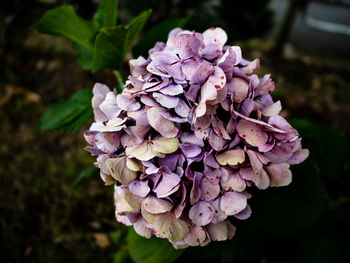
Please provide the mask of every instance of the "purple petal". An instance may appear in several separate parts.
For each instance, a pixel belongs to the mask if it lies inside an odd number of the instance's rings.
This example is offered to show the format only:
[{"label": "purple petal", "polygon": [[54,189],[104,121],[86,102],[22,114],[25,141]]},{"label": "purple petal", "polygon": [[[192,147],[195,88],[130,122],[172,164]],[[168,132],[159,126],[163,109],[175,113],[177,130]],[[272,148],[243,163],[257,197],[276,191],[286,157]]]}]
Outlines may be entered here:
[{"label": "purple petal", "polygon": [[154,92],[152,95],[159,104],[166,108],[170,109],[171,108],[175,108],[178,104],[179,102],[179,98],[177,97],[165,95],[157,92]]},{"label": "purple petal", "polygon": [[124,93],[117,95],[117,101],[118,105],[122,110],[129,111],[135,111],[139,110],[141,106],[139,102],[138,102],[132,97],[128,94],[124,92]]},{"label": "purple petal", "polygon": [[161,89],[160,92],[166,95],[168,95],[173,96],[178,95],[183,93],[183,89],[182,85],[176,84],[171,84],[167,86],[166,87]]},{"label": "purple petal", "polygon": [[138,196],[141,197],[146,197],[150,191],[150,189],[148,185],[148,181],[144,181],[134,180],[129,185],[129,189],[133,194]]},{"label": "purple petal", "polygon": [[256,147],[264,145],[267,141],[268,140],[268,136],[266,132],[264,131],[260,125],[256,124],[244,119],[241,119],[238,123],[236,128],[238,133],[241,138],[245,139],[245,141],[251,145]]},{"label": "purple petal", "polygon": [[208,201],[210,201],[214,199],[219,195],[220,191],[220,185],[211,183],[206,177],[204,177],[201,182],[200,188],[201,190],[202,195],[201,196],[201,200]]},{"label": "purple petal", "polygon": [[214,210],[212,206],[208,203],[203,201],[199,201],[199,202],[195,204],[190,208],[189,213],[189,217],[195,225],[199,226],[203,226],[208,224],[212,221],[214,214]]},{"label": "purple petal", "polygon": [[233,192],[227,192],[221,197],[220,206],[222,211],[227,215],[233,215],[237,214],[243,210],[247,205],[247,198],[244,194]]}]

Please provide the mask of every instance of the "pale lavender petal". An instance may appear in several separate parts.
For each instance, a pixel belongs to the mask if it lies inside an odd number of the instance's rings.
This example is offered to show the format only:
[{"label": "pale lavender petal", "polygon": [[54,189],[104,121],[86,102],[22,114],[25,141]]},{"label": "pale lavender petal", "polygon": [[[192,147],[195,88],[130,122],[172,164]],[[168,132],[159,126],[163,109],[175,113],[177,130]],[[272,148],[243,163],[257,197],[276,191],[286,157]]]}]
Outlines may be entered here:
[{"label": "pale lavender petal", "polygon": [[214,214],[214,210],[212,206],[207,202],[203,201],[199,201],[199,202],[195,204],[190,208],[189,213],[189,217],[195,225],[200,226],[204,226],[208,224],[212,221]]},{"label": "pale lavender petal", "polygon": [[174,108],[178,105],[179,101],[179,98],[162,94],[163,93],[154,92],[152,95],[159,104],[166,108],[171,109],[169,108]]},{"label": "pale lavender petal", "polygon": [[143,181],[135,180],[129,184],[129,189],[133,194],[138,196],[141,197],[146,197],[150,191],[150,189],[148,185],[148,181]]},{"label": "pale lavender petal", "polygon": [[176,84],[171,84],[167,86],[166,87],[161,89],[160,92],[166,95],[168,95],[173,96],[178,95],[183,93],[183,89],[182,85]]},{"label": "pale lavender petal", "polygon": [[227,215],[233,215],[237,214],[243,210],[247,205],[247,198],[244,194],[233,192],[227,192],[221,197],[220,206],[221,210]]}]

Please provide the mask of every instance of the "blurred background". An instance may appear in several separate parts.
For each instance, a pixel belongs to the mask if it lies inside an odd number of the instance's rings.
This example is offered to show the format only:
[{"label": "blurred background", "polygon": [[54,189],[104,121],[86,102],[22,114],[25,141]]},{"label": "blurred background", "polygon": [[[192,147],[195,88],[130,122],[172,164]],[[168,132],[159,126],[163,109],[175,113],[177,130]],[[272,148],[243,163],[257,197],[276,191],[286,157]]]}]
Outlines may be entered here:
[{"label": "blurred background", "polygon": [[[107,70],[94,74],[82,69],[78,63],[70,41],[37,33],[32,27],[47,10],[62,4],[72,4],[82,18],[90,19],[99,5],[99,0],[15,0],[1,1],[0,8],[0,223],[0,262],[111,262],[118,248],[110,234],[121,226],[114,220],[114,207],[111,192],[97,176],[75,187],[74,183],[80,172],[95,160],[82,149],[86,146],[82,134],[89,124],[73,133],[63,133],[55,131],[38,131],[37,126],[46,104],[61,98],[67,98],[82,88],[91,88],[95,82],[103,82],[112,87],[117,85],[114,75]],[[185,28],[202,32],[209,27],[220,26],[228,33],[230,44],[241,45],[245,59],[260,58],[262,67],[259,74],[271,73],[276,85],[275,98],[280,99],[284,108],[283,115],[290,119],[302,119],[319,126],[305,126],[303,121],[295,121],[312,155],[325,154],[331,170],[317,171],[326,174],[323,181],[328,196],[325,211],[320,218],[299,232],[259,233],[254,235],[259,242],[251,242],[248,251],[234,258],[220,254],[222,262],[346,262],[349,255],[340,253],[348,240],[341,234],[350,233],[350,211],[348,141],[350,128],[350,0],[248,0],[244,1],[222,0],[173,0],[169,1],[147,0],[119,0],[118,22],[125,24],[143,10],[153,8],[153,13],[146,26],[146,30],[169,18],[181,18],[191,15]],[[316,233],[330,225],[338,229],[319,237]],[[321,255],[315,260],[314,254],[323,250],[328,256]],[[200,260],[211,262],[210,256],[215,257],[215,253]],[[136,56],[142,52],[136,46],[133,51]],[[314,234],[300,237],[301,232]],[[332,163],[327,156],[332,156]]]}]

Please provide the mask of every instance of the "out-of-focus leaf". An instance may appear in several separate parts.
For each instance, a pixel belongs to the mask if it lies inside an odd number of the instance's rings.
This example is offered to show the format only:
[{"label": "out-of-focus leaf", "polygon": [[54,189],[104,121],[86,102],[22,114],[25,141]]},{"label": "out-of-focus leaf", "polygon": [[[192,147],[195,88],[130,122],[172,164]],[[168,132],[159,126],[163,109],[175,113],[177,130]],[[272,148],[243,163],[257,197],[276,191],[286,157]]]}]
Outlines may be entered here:
[{"label": "out-of-focus leaf", "polygon": [[125,40],[127,36],[128,32],[124,26],[119,25],[119,26],[108,28],[103,28],[97,36],[95,44],[95,52],[93,64],[92,71],[95,72],[102,69],[109,68],[119,70],[121,69],[123,61],[125,54],[124,52],[126,44]]},{"label": "out-of-focus leaf", "polygon": [[110,237],[112,241],[114,244],[119,246],[124,244],[123,240],[122,239],[125,235],[126,234],[125,231],[126,228],[124,226],[122,229],[118,229],[118,230],[111,233],[110,232]]},{"label": "out-of-focus leaf", "polygon": [[129,252],[127,248],[123,248],[117,252],[114,256],[113,263],[122,263],[129,262]]},{"label": "out-of-focus leaf", "polygon": [[345,231],[337,232],[333,232],[332,226],[329,226],[329,228],[323,228],[308,234],[306,237],[301,240],[300,252],[298,253],[296,258],[295,263],[334,263],[332,262],[342,263],[349,262],[350,257],[348,251],[348,239],[349,231]]},{"label": "out-of-focus leaf", "polygon": [[100,27],[108,27],[115,26],[117,21],[117,9],[118,1],[116,0],[102,0],[95,15],[93,19],[99,26]]},{"label": "out-of-focus leaf", "polygon": [[92,89],[84,89],[79,91],[68,100],[61,100],[55,103],[48,105],[44,114],[41,119],[39,125],[39,130],[56,129],[62,131],[74,131],[80,127],[86,121],[93,115],[93,111],[91,105],[92,93]]},{"label": "out-of-focus leaf", "polygon": [[285,187],[275,188],[270,188],[266,191],[253,193],[254,198],[249,202],[253,208],[252,215],[248,222],[262,231],[269,233],[280,234],[291,233],[299,229],[309,226],[317,221],[324,211],[328,201],[328,195],[324,186],[320,175],[309,160],[292,168],[293,180],[291,184]]},{"label": "out-of-focus leaf", "polygon": [[83,69],[87,70],[91,69],[93,61],[93,52],[81,45],[76,43],[73,43],[73,48],[76,52],[77,54],[77,58],[78,62],[81,66]]},{"label": "out-of-focus leaf", "polygon": [[156,42],[161,41],[166,42],[168,35],[169,32],[173,29],[177,27],[181,28],[185,26],[190,17],[189,16],[185,18],[171,19],[162,22],[144,33],[142,37],[135,47],[134,46],[133,51],[134,57],[137,57],[141,55],[145,57],[148,55],[148,50],[154,46]]},{"label": "out-of-focus leaf", "polygon": [[339,133],[327,127],[313,124],[305,120],[299,119],[291,121],[291,123],[300,133],[303,139],[303,145],[310,149],[310,158],[316,167],[321,172],[322,176],[335,178],[342,181],[342,176],[347,169],[350,161],[350,143],[346,138]]},{"label": "out-of-focus leaf", "polygon": [[171,263],[175,261],[183,252],[183,250],[178,250],[174,249],[172,245],[170,244],[168,240],[155,237],[148,239],[140,236],[130,227],[127,238],[128,243],[129,247],[129,252],[132,259],[135,263]]},{"label": "out-of-focus leaf", "polygon": [[93,61],[92,71],[95,72],[102,69],[108,68],[118,70],[122,69],[122,64],[125,56],[131,45],[139,34],[144,26],[149,17],[151,13],[151,9],[143,12],[137,17],[132,20],[127,26],[123,26],[119,25],[114,27],[102,28],[96,39],[95,46],[94,63]]},{"label": "out-of-focus leaf", "polygon": [[98,173],[99,169],[95,166],[91,166],[82,171],[76,179],[73,184],[73,189],[75,189],[84,182],[96,175],[98,175]]},{"label": "out-of-focus leaf", "polygon": [[75,12],[74,8],[69,5],[64,5],[53,9],[46,12],[40,20],[35,24],[35,28],[41,33],[59,36],[67,38],[73,41],[78,43],[88,49],[92,51],[94,47],[93,45],[95,36],[97,32],[97,26],[93,23],[85,20],[79,17]]}]

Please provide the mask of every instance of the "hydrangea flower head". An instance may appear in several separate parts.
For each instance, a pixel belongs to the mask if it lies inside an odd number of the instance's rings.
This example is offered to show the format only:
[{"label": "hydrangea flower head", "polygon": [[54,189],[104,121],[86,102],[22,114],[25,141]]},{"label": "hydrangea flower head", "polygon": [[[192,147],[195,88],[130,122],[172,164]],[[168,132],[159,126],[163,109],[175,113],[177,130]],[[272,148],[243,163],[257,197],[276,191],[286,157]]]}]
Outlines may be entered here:
[{"label": "hydrangea flower head", "polygon": [[253,213],[247,201],[252,197],[248,192],[252,186],[262,190],[272,187],[288,185],[293,178],[289,166],[305,161],[309,150],[303,149],[297,131],[280,115],[281,101],[274,102],[270,94],[274,89],[274,83],[268,74],[260,78],[255,74],[259,68],[259,60],[248,61],[242,58],[240,47],[226,45],[228,35],[220,28],[210,28],[202,34],[177,28],[170,32],[167,43],[158,42],[149,52],[149,57],[130,60],[130,75],[122,93],[118,94],[102,84],[95,84],[92,102],[96,119],[84,136],[90,145],[86,149],[97,157],[96,165],[100,168],[101,177],[107,185],[115,184],[115,213],[118,221],[127,225],[132,225],[137,233],[148,238],[153,235],[167,239],[177,248],[205,245],[212,241],[220,241],[233,238],[236,228],[231,222],[247,219]]}]

